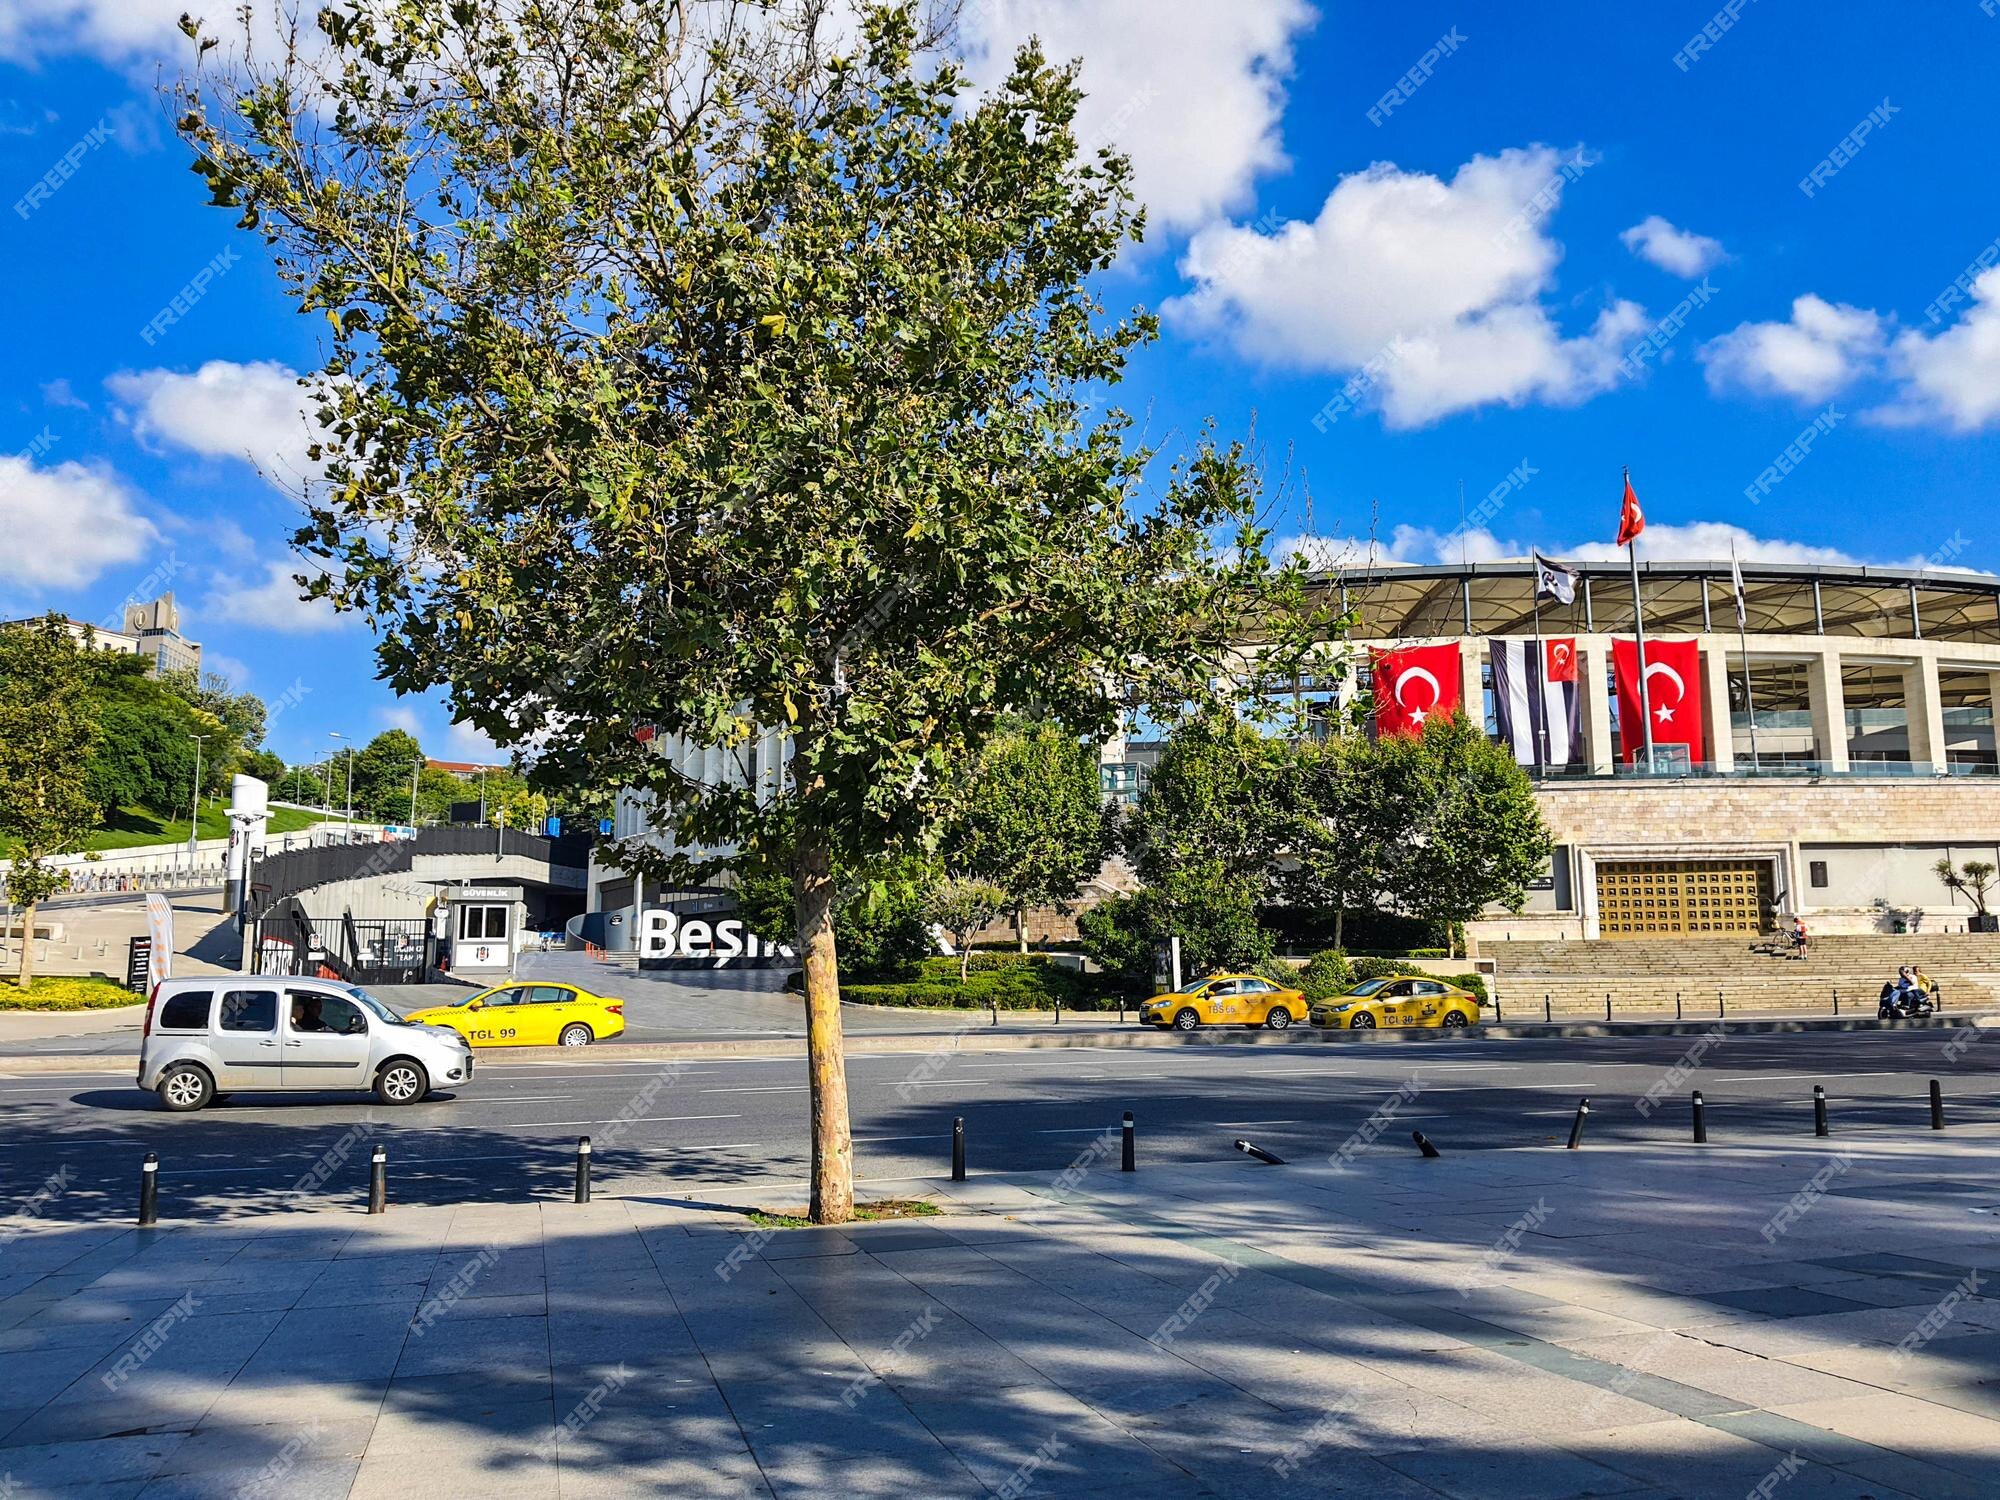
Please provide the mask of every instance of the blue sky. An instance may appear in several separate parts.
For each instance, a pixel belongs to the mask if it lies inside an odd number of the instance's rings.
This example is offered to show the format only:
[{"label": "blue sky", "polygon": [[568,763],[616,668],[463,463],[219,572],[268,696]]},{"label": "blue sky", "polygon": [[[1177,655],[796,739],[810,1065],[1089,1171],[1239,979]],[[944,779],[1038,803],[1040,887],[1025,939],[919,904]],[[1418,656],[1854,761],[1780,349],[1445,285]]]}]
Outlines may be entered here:
[{"label": "blue sky", "polygon": [[[1108,300],[1164,309],[1164,338],[1140,356],[1119,398],[1170,452],[1211,419],[1302,480],[1273,521],[1281,535],[1318,553],[1423,561],[1607,549],[1623,464],[1632,467],[1658,556],[1724,556],[2000,567],[1987,517],[2000,467],[2000,271],[2000,146],[1991,106],[2000,3],[1950,0],[1914,7],[1766,0],[1622,7],[1309,4],[1304,0],[974,0],[962,46],[981,79],[1029,29],[1085,61],[1089,129],[1131,151],[1153,223],[1146,244],[1104,281]],[[290,379],[324,357],[316,325],[288,307],[258,245],[205,205],[152,86],[180,58],[178,0],[0,0],[0,179],[10,335],[0,346],[0,618],[51,607],[111,620],[128,594],[173,588],[212,663],[284,707],[270,741],[288,759],[321,756],[330,730],[364,737],[396,723],[416,729],[435,755],[486,754],[431,701],[396,700],[375,680],[367,630],[292,600],[284,540],[295,508],[245,457],[289,473],[305,440]]]}]

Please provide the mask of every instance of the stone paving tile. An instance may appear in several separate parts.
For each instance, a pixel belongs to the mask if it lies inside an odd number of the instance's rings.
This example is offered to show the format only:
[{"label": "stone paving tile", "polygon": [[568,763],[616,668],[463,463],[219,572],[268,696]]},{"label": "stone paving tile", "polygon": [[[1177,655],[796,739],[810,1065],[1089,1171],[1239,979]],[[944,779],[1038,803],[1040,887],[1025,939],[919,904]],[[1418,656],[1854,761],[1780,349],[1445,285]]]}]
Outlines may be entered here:
[{"label": "stone paving tile", "polygon": [[1,1471],[15,1477],[16,1482],[46,1489],[68,1485],[97,1484],[150,1479],[179,1445],[187,1439],[184,1432],[100,1438],[94,1440],[58,1442],[7,1449]]},{"label": "stone paving tile", "polygon": [[283,1496],[285,1500],[347,1500],[363,1460],[357,1456],[350,1458],[299,1460],[245,1467],[205,1467],[196,1471],[160,1475],[136,1492],[142,1500],[241,1500],[245,1496]]},{"label": "stone paving tile", "polygon": [[1886,1449],[1918,1436],[1923,1458],[1935,1466],[2000,1481],[2000,1420],[1937,1405],[1906,1394],[1874,1392],[1837,1401],[1813,1401],[1770,1408],[1776,1413]]},{"label": "stone paving tile", "polygon": [[1649,1487],[1588,1458],[1562,1452],[1547,1444],[1515,1441],[1476,1446],[1439,1446],[1413,1451],[1379,1455],[1382,1464],[1455,1500],[1569,1500],[1573,1497],[1627,1496]]},{"label": "stone paving tile", "polygon": [[1638,1426],[1578,1434],[1563,1441],[1565,1451],[1641,1482],[1658,1485],[1661,1492],[1687,1496],[1757,1496],[1761,1492],[1799,1500],[1918,1500],[1912,1493],[1793,1457],[1791,1450],[1780,1450],[1686,1419],[1672,1418]]}]

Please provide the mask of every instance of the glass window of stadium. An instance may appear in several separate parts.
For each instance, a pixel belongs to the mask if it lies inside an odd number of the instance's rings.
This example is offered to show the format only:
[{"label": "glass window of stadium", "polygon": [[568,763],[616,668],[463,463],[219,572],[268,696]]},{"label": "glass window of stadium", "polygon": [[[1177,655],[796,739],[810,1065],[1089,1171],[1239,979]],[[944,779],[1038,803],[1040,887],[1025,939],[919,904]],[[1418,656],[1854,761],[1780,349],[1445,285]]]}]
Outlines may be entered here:
[{"label": "glass window of stadium", "polygon": [[1903,665],[1894,663],[1848,663],[1841,668],[1849,760],[1858,769],[1910,765],[1907,701]]},{"label": "glass window of stadium", "polygon": [[[1729,652],[1727,668],[1734,750],[1739,768],[1802,765],[1828,759],[1815,743],[1810,696],[1810,675],[1806,661],[1750,658],[1746,685],[1743,656]],[[1756,716],[1753,736],[1750,714],[1752,705]]]},{"label": "glass window of stadium", "polygon": [[1948,765],[1954,772],[1994,772],[2000,765],[1996,750],[1994,715],[1996,683],[2000,683],[2000,675],[1988,670],[1943,668],[1939,674],[1940,692]]}]

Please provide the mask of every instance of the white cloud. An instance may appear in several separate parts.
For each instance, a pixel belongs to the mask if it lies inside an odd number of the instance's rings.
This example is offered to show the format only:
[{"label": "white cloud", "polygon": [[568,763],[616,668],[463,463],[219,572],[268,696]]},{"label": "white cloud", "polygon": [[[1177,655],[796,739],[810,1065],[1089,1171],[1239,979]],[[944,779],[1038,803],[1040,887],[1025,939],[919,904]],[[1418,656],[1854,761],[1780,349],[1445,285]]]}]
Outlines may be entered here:
[{"label": "white cloud", "polygon": [[1168,319],[1188,331],[1223,339],[1249,360],[1296,371],[1359,372],[1323,411],[1322,419],[1360,403],[1379,404],[1390,427],[1413,428],[1479,405],[1581,401],[1617,383],[1620,359],[1645,322],[1642,308],[1622,300],[1603,307],[1587,336],[1565,337],[1541,302],[1563,252],[1543,223],[1584,163],[1578,156],[1538,146],[1472,158],[1448,181],[1381,162],[1340,180],[1313,222],[1290,222],[1267,234],[1252,226],[1217,224],[1195,235],[1180,266],[1196,289],[1165,304]]},{"label": "white cloud", "polygon": [[1725,251],[1718,240],[1679,228],[1660,215],[1653,215],[1620,234],[1621,242],[1634,253],[1656,266],[1675,275],[1691,279],[1702,275],[1723,259]]},{"label": "white cloud", "polygon": [[256,567],[247,568],[241,579],[219,575],[201,606],[200,614],[215,619],[288,634],[324,632],[348,625],[353,617],[339,615],[327,600],[303,600],[294,576],[307,566],[289,557],[265,562],[260,573]]},{"label": "white cloud", "polygon": [[140,439],[174,445],[205,456],[233,458],[252,463],[276,484],[290,490],[317,477],[321,468],[306,455],[318,427],[311,413],[312,391],[298,384],[298,373],[276,361],[237,362],[214,359],[190,374],[161,369],[113,374],[105,383],[127,408],[126,415]]},{"label": "white cloud", "polygon": [[41,58],[80,52],[114,63],[163,54],[177,41],[186,43],[177,30],[177,18],[187,7],[183,0],[0,0],[0,56],[16,62],[32,62]]},{"label": "white cloud", "polygon": [[233,691],[240,692],[247,690],[253,675],[247,665],[238,659],[227,655],[205,650],[202,659],[203,674],[216,674],[226,679]]},{"label": "white cloud", "polygon": [[1875,415],[1892,423],[1938,422],[1960,433],[1976,431],[2000,421],[2000,269],[1986,271],[1972,284],[1973,303],[1957,324],[1931,337],[1913,329],[1896,340],[1891,361],[1901,386],[1897,401]]},{"label": "white cloud", "polygon": [[1744,323],[1699,350],[1712,392],[1739,389],[1762,395],[1780,395],[1806,402],[1820,402],[1838,393],[1865,375],[1880,359],[1887,346],[1886,320],[1873,310],[1829,302],[1813,293],[1796,298],[1789,322]]},{"label": "white cloud", "polygon": [[969,75],[981,89],[1001,81],[1011,68],[1014,49],[1032,33],[1053,62],[1082,58],[1080,84],[1087,93],[1078,128],[1087,148],[1109,143],[1132,157],[1136,194],[1148,205],[1150,229],[1189,229],[1247,205],[1255,178],[1285,165],[1279,132],[1294,41],[1316,18],[1306,0],[1230,0],[1226,3],[1159,4],[1157,0],[984,0],[966,7],[959,33]]},{"label": "white cloud", "polygon": [[0,534],[10,539],[5,569],[9,583],[34,589],[73,588],[89,584],[111,566],[138,562],[161,540],[158,527],[135,508],[135,498],[122,480],[107,468],[68,462],[42,469],[23,455],[0,455]]},{"label": "white cloud", "polygon": [[[1733,550],[1743,562],[1850,567],[1864,565],[1939,569],[1937,560],[1920,556],[1893,560],[1863,559],[1833,547],[1759,536],[1734,522],[1696,521],[1682,524],[1650,523],[1639,538],[1637,549],[1640,562],[1726,562]],[[1368,568],[1444,564],[1473,563],[1527,560],[1532,545],[1527,541],[1498,538],[1486,529],[1472,528],[1463,533],[1398,524],[1385,542],[1343,542],[1295,536],[1279,543],[1280,556],[1301,553],[1320,565],[1358,572]],[[1624,563],[1626,550],[1607,540],[1565,544],[1545,536],[1535,542],[1545,556],[1567,561]]]}]

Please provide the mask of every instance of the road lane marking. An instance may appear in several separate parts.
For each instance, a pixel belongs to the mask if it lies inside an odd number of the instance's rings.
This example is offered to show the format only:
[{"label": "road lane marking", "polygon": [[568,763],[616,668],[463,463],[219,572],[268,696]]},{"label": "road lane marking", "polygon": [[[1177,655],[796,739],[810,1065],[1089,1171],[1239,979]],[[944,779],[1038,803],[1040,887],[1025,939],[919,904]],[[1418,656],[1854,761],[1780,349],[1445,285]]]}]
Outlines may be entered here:
[{"label": "road lane marking", "polygon": [[593,1125],[610,1125],[649,1122],[680,1122],[740,1118],[741,1114],[705,1114],[703,1115],[640,1117],[617,1117],[605,1119],[516,1122],[500,1122],[487,1128],[515,1128],[530,1129]]}]

